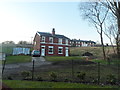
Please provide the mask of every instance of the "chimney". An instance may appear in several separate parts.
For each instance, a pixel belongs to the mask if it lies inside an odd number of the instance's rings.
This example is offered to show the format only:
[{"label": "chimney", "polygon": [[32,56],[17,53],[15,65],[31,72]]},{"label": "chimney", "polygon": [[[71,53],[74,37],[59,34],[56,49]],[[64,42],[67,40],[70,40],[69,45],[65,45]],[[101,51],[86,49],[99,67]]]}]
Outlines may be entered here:
[{"label": "chimney", "polygon": [[53,28],[52,33],[52,35],[55,35],[55,28]]}]

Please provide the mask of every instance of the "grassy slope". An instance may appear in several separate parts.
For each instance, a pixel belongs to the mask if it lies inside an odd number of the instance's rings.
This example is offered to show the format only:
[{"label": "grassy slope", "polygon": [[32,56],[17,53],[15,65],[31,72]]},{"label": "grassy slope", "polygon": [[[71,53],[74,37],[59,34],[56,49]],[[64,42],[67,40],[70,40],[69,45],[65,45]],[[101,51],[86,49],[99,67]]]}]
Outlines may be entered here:
[{"label": "grassy slope", "polygon": [[17,63],[30,62],[31,60],[31,56],[7,56],[6,59],[6,64]]},{"label": "grassy slope", "polygon": [[[102,47],[71,47],[70,50],[70,54],[75,55],[80,55],[80,57],[83,53],[88,52],[92,53],[95,57],[102,57],[103,53],[102,55]],[[112,47],[105,47],[106,53],[110,54],[114,52],[113,51]]]},{"label": "grassy slope", "polygon": [[80,55],[80,57],[83,53],[88,52],[92,53],[94,56],[100,57],[102,53],[102,51],[101,47],[71,47],[70,50],[70,54],[75,55]]},{"label": "grassy slope", "polygon": [[13,88],[115,88],[115,86],[104,86],[104,87],[96,85],[88,85],[76,83],[71,83],[57,82],[46,82],[32,81],[27,81],[13,80],[3,80],[3,84],[4,82],[8,87]]}]

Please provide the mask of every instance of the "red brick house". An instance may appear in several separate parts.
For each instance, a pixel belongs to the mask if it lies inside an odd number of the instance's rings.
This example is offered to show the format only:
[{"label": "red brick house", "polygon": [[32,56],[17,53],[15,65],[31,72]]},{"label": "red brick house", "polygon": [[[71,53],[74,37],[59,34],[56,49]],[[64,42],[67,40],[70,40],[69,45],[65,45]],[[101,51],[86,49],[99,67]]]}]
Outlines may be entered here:
[{"label": "red brick house", "polygon": [[69,51],[70,43],[70,39],[67,37],[63,35],[55,34],[55,30],[53,27],[52,33],[41,32],[37,32],[35,36],[33,41],[34,49],[35,50],[40,50],[41,57],[42,56],[54,56],[52,55],[57,56],[69,56]]}]

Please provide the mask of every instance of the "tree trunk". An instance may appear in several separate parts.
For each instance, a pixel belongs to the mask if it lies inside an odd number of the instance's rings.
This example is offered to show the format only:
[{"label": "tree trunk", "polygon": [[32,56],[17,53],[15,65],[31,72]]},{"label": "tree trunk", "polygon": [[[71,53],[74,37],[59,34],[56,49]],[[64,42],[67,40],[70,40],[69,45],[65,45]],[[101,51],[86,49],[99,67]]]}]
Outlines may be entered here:
[{"label": "tree trunk", "polygon": [[118,2],[118,8],[117,19],[118,25],[118,29],[117,42],[116,40],[117,44],[116,42],[117,48],[118,59],[119,57],[120,59],[120,2]]},{"label": "tree trunk", "polygon": [[103,40],[103,35],[102,24],[101,26],[101,31],[100,35],[102,47],[103,55],[104,60],[106,60],[106,56],[105,51]]}]

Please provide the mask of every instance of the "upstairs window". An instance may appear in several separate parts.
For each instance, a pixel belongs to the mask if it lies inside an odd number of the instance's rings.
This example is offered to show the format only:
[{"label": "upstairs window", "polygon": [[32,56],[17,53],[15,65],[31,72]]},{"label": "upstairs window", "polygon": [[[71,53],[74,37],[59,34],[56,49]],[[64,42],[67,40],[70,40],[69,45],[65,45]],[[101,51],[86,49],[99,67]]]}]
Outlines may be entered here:
[{"label": "upstairs window", "polygon": [[59,38],[58,43],[61,44],[62,44],[62,38]]},{"label": "upstairs window", "polygon": [[49,43],[53,43],[53,37],[49,37]]},{"label": "upstairs window", "polygon": [[68,39],[66,39],[66,45],[68,45]]},{"label": "upstairs window", "polygon": [[42,36],[41,41],[41,42],[45,42],[45,36]]},{"label": "upstairs window", "polygon": [[48,54],[53,54],[53,46],[49,46],[48,49]]}]

